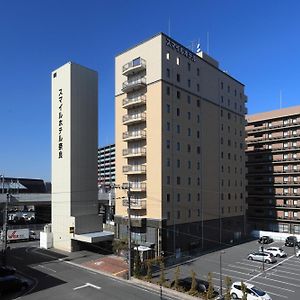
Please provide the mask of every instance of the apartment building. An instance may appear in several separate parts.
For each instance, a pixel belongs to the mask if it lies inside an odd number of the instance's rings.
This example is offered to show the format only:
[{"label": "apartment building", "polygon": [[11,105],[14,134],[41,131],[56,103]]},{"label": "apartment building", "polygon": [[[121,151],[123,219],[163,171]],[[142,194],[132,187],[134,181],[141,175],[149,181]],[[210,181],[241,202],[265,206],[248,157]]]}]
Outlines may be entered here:
[{"label": "apartment building", "polygon": [[247,147],[246,151],[248,172],[247,176],[248,182],[248,221],[253,229],[267,230],[300,234],[300,123],[300,106],[296,106],[247,116],[248,124],[246,128],[247,134]]},{"label": "apartment building", "polygon": [[[153,249],[156,255],[178,255],[183,251],[198,247],[206,248],[219,243],[230,243],[241,238],[244,233],[245,197],[245,154],[244,150],[245,130],[245,103],[247,98],[244,94],[244,85],[219,68],[218,62],[203,52],[195,54],[165,34],[161,33],[116,56],[115,62],[115,97],[116,159],[116,184],[130,183],[131,223],[131,234],[133,242]],[[116,238],[127,238],[128,217],[127,216],[129,200],[125,190],[116,190]]]},{"label": "apartment building", "polygon": [[98,187],[102,186],[108,187],[115,183],[115,144],[110,144],[112,145],[109,145],[98,148]]}]

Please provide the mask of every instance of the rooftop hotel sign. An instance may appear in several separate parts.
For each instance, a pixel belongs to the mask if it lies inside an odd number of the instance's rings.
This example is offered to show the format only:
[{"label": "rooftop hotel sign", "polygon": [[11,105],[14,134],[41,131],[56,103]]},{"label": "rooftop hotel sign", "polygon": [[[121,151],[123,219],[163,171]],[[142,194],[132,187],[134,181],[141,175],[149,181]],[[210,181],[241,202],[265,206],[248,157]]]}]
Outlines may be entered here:
[{"label": "rooftop hotel sign", "polygon": [[178,44],[172,40],[168,38],[166,38],[166,46],[167,46],[171,48],[180,54],[186,57],[192,61],[194,62],[195,60],[195,55],[190,51],[184,47]]}]

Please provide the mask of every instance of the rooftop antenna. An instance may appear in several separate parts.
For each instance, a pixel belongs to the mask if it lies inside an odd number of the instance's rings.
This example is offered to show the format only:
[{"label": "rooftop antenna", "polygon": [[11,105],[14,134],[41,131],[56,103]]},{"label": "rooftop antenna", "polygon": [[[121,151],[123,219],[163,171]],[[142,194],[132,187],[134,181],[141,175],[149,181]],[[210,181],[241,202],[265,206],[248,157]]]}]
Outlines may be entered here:
[{"label": "rooftop antenna", "polygon": [[280,89],[280,110],[282,107],[282,91]]},{"label": "rooftop antenna", "polygon": [[168,36],[171,37],[171,23],[170,18],[169,16],[168,23]]},{"label": "rooftop antenna", "polygon": [[207,32],[207,54],[209,54],[209,32]]}]

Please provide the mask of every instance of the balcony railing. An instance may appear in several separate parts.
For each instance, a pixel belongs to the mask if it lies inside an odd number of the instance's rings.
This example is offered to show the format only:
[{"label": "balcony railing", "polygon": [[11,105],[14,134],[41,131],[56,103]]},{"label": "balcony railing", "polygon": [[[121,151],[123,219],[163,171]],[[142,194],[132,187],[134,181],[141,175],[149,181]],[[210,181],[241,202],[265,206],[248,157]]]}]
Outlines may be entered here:
[{"label": "balcony railing", "polygon": [[247,129],[246,131],[250,133],[253,132],[264,131],[268,131],[275,130],[279,128],[288,128],[293,127],[300,124],[300,120],[295,121],[297,122],[287,123],[289,124],[284,124],[283,122],[280,124],[273,125],[270,127],[269,127],[265,125],[258,126],[251,129]]},{"label": "balcony railing", "polygon": [[146,121],[146,113],[136,113],[134,114],[130,114],[123,116],[123,124],[125,125],[130,123],[141,122]]},{"label": "balcony railing", "polygon": [[144,165],[126,165],[128,166],[123,166],[123,173],[128,174],[141,174],[146,173],[146,166]]},{"label": "balcony railing", "polygon": [[123,108],[126,108],[134,106],[142,105],[146,103],[146,95],[142,95],[134,97],[130,98],[127,98],[123,99],[122,104]]},{"label": "balcony railing", "polygon": [[[146,209],[146,199],[144,198],[140,198],[130,197],[130,204],[132,209]],[[127,206],[129,206],[129,202],[127,197],[126,199],[123,199],[123,206],[129,207]]]},{"label": "balcony railing", "polygon": [[138,59],[135,59],[126,64],[122,67],[122,74],[126,76],[134,73],[139,72],[146,69],[146,62],[145,60],[141,58],[136,58]]},{"label": "balcony railing", "polygon": [[146,191],[146,183],[144,182],[130,182],[130,185],[131,191]]},{"label": "balcony railing", "polygon": [[123,133],[123,140],[125,141],[132,140],[145,139],[146,137],[146,131],[144,130],[139,130],[135,131],[128,131]]},{"label": "balcony railing", "polygon": [[146,78],[144,77],[140,78],[134,80],[131,80],[123,82],[122,87],[122,91],[126,93],[143,88],[146,86]]},{"label": "balcony railing", "polygon": [[146,155],[146,148],[144,147],[140,147],[138,148],[133,148],[123,149],[123,156],[127,157],[144,156]]}]

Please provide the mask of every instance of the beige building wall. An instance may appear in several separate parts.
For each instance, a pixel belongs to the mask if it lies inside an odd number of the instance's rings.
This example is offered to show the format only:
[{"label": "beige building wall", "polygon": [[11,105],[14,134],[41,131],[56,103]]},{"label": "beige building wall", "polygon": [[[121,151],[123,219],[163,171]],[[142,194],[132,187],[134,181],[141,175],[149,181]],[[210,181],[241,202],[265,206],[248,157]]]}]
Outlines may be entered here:
[{"label": "beige building wall", "polygon": [[102,231],[102,224],[98,212],[97,167],[98,125],[98,77],[96,72],[76,64],[70,62],[52,72],[52,221],[53,243],[55,248],[68,251],[73,251],[72,234],[69,227],[74,227],[74,234]]}]

